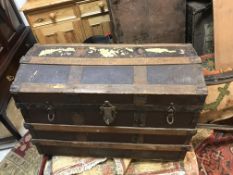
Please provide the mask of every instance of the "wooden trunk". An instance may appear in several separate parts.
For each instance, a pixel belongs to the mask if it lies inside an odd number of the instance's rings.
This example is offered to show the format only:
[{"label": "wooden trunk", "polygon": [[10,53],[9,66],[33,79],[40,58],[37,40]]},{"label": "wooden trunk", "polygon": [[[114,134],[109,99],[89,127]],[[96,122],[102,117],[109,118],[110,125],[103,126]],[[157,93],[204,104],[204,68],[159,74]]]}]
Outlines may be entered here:
[{"label": "wooden trunk", "polygon": [[177,44],[161,44],[159,45],[35,45],[21,61],[21,65],[11,89],[18,107],[20,108],[26,122],[25,126],[30,130],[35,144],[41,153],[50,154],[87,156],[143,158],[168,160],[181,159],[190,148],[189,141],[196,132],[196,125],[199,113],[203,105],[207,91],[199,58],[191,45]]},{"label": "wooden trunk", "polygon": [[114,40],[118,43],[185,43],[185,32],[186,4],[186,0],[129,0],[125,1],[119,0],[108,0],[109,4],[110,13],[112,24],[112,29]]}]

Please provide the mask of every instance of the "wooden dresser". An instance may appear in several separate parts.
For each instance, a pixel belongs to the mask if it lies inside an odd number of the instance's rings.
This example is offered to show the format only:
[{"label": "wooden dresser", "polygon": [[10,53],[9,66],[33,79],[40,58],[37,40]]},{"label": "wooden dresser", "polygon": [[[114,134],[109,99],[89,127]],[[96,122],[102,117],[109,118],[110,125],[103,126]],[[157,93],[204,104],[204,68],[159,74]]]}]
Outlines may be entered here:
[{"label": "wooden dresser", "polygon": [[31,27],[33,32],[39,43],[47,44],[56,43],[81,43],[86,39],[92,36],[97,35],[105,35],[111,32],[110,27],[110,18],[108,12],[108,8],[106,0],[28,0],[26,4],[22,7],[22,11],[23,11]]}]

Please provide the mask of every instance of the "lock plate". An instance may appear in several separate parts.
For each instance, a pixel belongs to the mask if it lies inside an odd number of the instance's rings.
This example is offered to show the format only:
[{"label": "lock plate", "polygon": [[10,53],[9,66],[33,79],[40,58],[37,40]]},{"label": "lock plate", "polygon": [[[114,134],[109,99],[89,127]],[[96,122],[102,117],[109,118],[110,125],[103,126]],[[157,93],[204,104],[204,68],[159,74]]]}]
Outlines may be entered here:
[{"label": "lock plate", "polygon": [[112,105],[109,101],[105,101],[103,105],[100,108],[100,112],[106,125],[109,125],[113,123],[116,117],[116,107]]}]

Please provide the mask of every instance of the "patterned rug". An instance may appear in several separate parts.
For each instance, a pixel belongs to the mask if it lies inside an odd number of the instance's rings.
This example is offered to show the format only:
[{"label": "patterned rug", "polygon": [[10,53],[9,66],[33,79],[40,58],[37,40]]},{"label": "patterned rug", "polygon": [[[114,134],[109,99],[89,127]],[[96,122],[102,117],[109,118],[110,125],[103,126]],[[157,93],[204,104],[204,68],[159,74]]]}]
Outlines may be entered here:
[{"label": "patterned rug", "polygon": [[31,142],[31,135],[27,133],[21,140],[8,154],[0,163],[0,175],[35,175],[40,174],[41,165],[42,165],[44,160],[43,156],[39,155],[36,148]]},{"label": "patterned rug", "polygon": [[73,174],[88,175],[185,175],[183,174],[190,175],[198,175],[198,166],[195,154],[194,152],[188,152],[184,161],[176,162],[169,162],[165,163],[152,161],[135,161],[128,159],[98,159],[90,158],[68,157],[63,157],[57,156],[53,157],[51,161],[49,166],[45,169],[45,175],[50,175],[48,174],[57,175],[69,175]]},{"label": "patterned rug", "polygon": [[233,175],[233,133],[214,132],[210,137],[209,137],[200,144],[195,150],[196,153],[199,166],[199,171],[200,175]]}]

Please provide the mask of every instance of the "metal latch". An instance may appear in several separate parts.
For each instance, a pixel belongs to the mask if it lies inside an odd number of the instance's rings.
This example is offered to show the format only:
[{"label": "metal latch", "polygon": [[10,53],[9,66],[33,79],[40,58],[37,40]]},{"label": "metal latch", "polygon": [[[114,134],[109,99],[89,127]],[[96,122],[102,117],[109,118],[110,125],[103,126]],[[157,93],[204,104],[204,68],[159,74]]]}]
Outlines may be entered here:
[{"label": "metal latch", "polygon": [[105,101],[103,105],[100,108],[100,112],[106,125],[109,125],[114,122],[114,121],[116,117],[116,107],[112,105],[109,101]]}]

